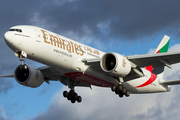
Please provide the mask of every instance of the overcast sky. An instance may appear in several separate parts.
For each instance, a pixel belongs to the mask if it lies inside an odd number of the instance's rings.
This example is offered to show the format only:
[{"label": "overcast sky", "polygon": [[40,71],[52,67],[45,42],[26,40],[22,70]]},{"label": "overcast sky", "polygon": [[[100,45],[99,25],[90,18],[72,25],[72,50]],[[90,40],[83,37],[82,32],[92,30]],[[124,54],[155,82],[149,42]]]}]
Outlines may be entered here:
[{"label": "overcast sky", "polygon": [[[149,1],[141,0],[37,0],[30,0],[32,1],[24,0],[2,0],[0,6],[0,74],[12,73],[17,66],[21,63],[14,55],[14,54],[6,45],[3,38],[4,33],[11,27],[17,25],[32,25],[41,27],[75,40],[96,48],[106,52],[116,52],[120,54],[126,55],[145,54],[153,51],[165,34],[171,36],[170,47],[170,51],[180,51],[180,22],[180,1],[176,0],[153,0]],[[69,90],[66,86],[64,87],[61,83],[53,82],[49,85],[45,83],[38,88],[34,89],[25,87],[20,85],[12,78],[0,78],[0,120],[43,120],[56,119],[69,120],[73,119],[78,120],[84,120],[101,119],[105,120],[114,119],[134,120],[145,119],[149,120],[170,119],[175,120],[179,118],[180,97],[180,86],[173,86],[171,92],[167,93],[163,93],[142,95],[132,95],[128,98],[120,99],[109,89],[95,87],[91,90],[87,88],[78,88],[77,91],[83,98],[83,102],[80,104],[72,104],[62,97],[63,90]],[[164,79],[169,80],[180,79],[180,65],[173,65],[173,69],[171,70],[167,68]],[[26,63],[31,64],[37,67],[42,65],[26,59]]]}]

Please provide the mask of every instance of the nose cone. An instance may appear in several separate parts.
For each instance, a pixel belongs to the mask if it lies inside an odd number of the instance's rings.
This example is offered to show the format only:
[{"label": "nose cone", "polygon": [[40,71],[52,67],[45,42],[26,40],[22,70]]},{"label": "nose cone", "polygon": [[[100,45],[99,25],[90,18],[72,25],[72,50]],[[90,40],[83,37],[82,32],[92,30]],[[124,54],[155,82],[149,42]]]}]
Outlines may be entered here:
[{"label": "nose cone", "polygon": [[12,39],[12,33],[10,33],[9,31],[4,34],[4,39],[6,43],[11,43]]}]

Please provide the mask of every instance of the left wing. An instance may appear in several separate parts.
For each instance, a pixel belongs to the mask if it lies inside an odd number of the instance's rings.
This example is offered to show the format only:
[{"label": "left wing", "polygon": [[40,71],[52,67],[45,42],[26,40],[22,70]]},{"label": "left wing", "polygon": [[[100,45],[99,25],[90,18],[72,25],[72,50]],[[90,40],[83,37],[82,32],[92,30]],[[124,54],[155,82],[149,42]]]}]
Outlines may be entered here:
[{"label": "left wing", "polygon": [[0,75],[0,77],[14,77],[14,73],[10,73],[12,74],[8,74]]},{"label": "left wing", "polygon": [[171,65],[174,64],[179,63],[180,61],[180,52],[168,52],[170,53],[166,53],[150,54],[140,55],[126,56],[129,61],[130,61],[139,67],[145,67],[151,65],[155,68],[162,67],[162,66],[166,66],[170,68],[171,68]]},{"label": "left wing", "polygon": [[[59,70],[56,69],[52,67],[48,66],[44,66],[39,68],[38,68],[42,73],[44,76],[44,81],[48,83],[49,85],[49,81],[58,81],[58,80],[63,84],[67,86],[67,79],[72,79],[62,75]],[[87,87],[91,87],[91,85],[80,81],[75,81],[76,86]],[[0,77],[14,77],[14,73],[10,73],[12,74],[8,74],[0,75]]]}]

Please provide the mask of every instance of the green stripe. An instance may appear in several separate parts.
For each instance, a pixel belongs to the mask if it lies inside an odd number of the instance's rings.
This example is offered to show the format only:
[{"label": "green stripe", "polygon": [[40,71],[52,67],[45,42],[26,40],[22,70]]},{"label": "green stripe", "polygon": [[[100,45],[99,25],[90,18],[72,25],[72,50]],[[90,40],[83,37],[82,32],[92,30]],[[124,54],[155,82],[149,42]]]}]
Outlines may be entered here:
[{"label": "green stripe", "polygon": [[166,45],[161,48],[159,53],[163,53],[168,51],[169,44],[170,38],[169,40],[166,44]]}]

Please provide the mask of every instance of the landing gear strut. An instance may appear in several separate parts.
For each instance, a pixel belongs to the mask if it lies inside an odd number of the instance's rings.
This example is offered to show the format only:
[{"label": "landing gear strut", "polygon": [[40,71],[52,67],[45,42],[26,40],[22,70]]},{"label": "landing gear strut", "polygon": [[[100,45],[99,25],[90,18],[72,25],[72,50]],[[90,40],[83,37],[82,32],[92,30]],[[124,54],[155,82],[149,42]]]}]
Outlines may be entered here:
[{"label": "landing gear strut", "polygon": [[117,96],[118,94],[121,99],[124,95],[127,97],[131,96],[130,95],[130,91],[128,90],[124,87],[122,87],[124,86],[120,84],[116,86],[115,85],[111,86],[111,90],[117,94]]},{"label": "landing gear strut", "polygon": [[22,62],[20,66],[20,70],[27,70],[28,68],[26,64],[25,65],[25,60],[24,60],[27,56],[27,54],[21,51],[22,52],[15,52],[15,56],[17,56],[21,62]]},{"label": "landing gear strut", "polygon": [[81,96],[77,96],[79,95],[73,90],[68,91],[70,92],[65,91],[63,92],[63,96],[69,100],[72,102],[70,103],[75,103],[77,101],[79,104],[82,100]]}]

